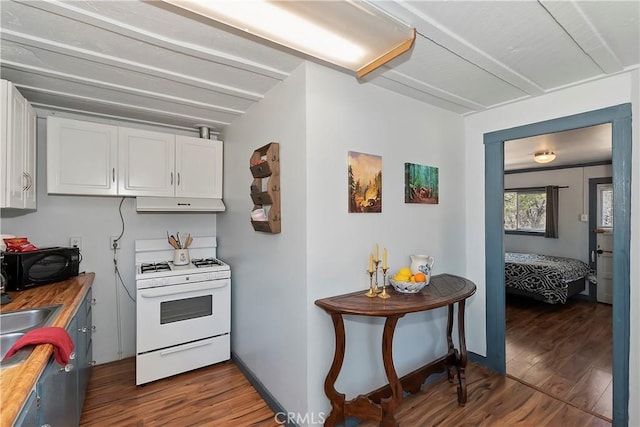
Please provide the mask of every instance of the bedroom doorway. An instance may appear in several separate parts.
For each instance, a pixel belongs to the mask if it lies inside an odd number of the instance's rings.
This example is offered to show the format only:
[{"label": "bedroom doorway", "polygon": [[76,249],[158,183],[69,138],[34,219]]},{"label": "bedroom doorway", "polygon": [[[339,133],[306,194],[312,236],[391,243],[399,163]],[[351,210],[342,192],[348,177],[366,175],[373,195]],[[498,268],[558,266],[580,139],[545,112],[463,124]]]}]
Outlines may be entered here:
[{"label": "bedroom doorway", "polygon": [[498,372],[505,373],[506,367],[505,334],[505,300],[503,224],[504,156],[504,141],[607,123],[612,124],[612,155],[614,199],[614,221],[616,225],[613,231],[613,309],[617,315],[613,318],[613,382],[612,386],[613,402],[613,426],[624,426],[628,425],[629,379],[630,293],[630,250],[631,222],[630,209],[631,187],[631,103],[612,107],[484,134],[485,154],[485,228],[487,344],[486,365]]},{"label": "bedroom doorway", "polygon": [[[598,216],[590,211],[590,201],[601,193],[600,206],[606,208],[609,194],[602,187],[600,193],[589,193],[589,184],[594,176],[611,182],[611,123],[511,140],[504,142],[504,212],[505,232],[503,241],[505,253],[506,375],[580,409],[612,421],[612,305],[596,303],[596,287],[585,277],[593,277],[590,262],[589,233],[596,229],[589,223]],[[558,157],[549,163],[535,163],[533,153],[550,150]],[[557,203],[549,203],[553,196],[544,191],[547,186],[558,187]],[[612,204],[609,208],[596,224],[607,224],[612,212]],[[545,233],[550,217],[555,217],[553,228],[558,234]],[[550,210],[556,212],[546,217]]]}]

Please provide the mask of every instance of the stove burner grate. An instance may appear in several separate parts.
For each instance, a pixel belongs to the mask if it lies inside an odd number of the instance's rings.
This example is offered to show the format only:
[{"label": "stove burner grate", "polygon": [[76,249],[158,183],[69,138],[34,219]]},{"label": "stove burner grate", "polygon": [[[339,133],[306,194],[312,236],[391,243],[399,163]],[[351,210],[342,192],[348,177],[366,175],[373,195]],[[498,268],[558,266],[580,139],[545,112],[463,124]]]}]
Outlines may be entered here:
[{"label": "stove burner grate", "polygon": [[217,266],[221,266],[223,265],[221,262],[214,258],[200,258],[198,259],[192,259],[191,262],[194,266],[198,268],[203,267]]},{"label": "stove burner grate", "polygon": [[157,272],[164,271],[170,271],[170,267],[168,262],[161,262],[159,263],[142,263],[141,266],[141,273]]}]

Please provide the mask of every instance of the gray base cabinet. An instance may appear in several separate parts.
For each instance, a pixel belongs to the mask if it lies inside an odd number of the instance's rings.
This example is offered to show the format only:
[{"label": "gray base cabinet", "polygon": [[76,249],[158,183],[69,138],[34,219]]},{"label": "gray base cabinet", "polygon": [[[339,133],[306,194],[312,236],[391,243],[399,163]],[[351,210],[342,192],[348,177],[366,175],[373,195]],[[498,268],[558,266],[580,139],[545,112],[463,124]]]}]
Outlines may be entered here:
[{"label": "gray base cabinet", "polygon": [[41,426],[58,427],[70,427],[79,425],[91,369],[94,363],[92,359],[92,307],[94,303],[91,287],[84,300],[66,330],[74,341],[75,348],[68,364],[64,367],[59,365],[52,356],[16,421],[14,426],[23,427],[37,427]]},{"label": "gray base cabinet", "polygon": [[81,414],[88,383],[92,367],[94,363],[92,356],[92,333],[94,328],[92,322],[92,307],[94,303],[92,295],[92,289],[90,288],[85,299],[76,316],[77,320],[77,334],[76,347],[77,363],[78,397],[77,401],[78,407],[78,413]]},{"label": "gray base cabinet", "polygon": [[26,401],[24,406],[14,426],[22,426],[26,427],[33,426],[40,426],[39,421],[39,402],[36,391],[33,390]]},{"label": "gray base cabinet", "polygon": [[[40,406],[41,414],[40,425],[45,425],[53,427],[67,427],[79,425],[80,414],[78,412],[78,387],[77,348],[75,354],[66,366],[62,367],[52,357],[40,378],[38,384],[38,395],[40,398]],[[73,338],[77,329],[77,315],[72,321],[67,330]]]}]

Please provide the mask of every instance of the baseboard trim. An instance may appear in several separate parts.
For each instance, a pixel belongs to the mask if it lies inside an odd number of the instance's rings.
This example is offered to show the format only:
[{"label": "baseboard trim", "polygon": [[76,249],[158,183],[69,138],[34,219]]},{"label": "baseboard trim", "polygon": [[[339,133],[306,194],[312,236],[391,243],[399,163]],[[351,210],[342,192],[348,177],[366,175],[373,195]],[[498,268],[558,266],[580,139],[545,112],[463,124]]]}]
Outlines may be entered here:
[{"label": "baseboard trim", "polygon": [[[238,355],[231,351],[231,358],[239,369],[258,393],[265,401],[274,414],[287,414],[288,412],[284,408],[247,366]],[[299,425],[287,420],[283,425],[289,427],[299,427]],[[288,417],[281,417],[284,419]]]},{"label": "baseboard trim", "polygon": [[468,360],[474,363],[478,364],[487,368],[493,371],[493,370],[491,366],[487,357],[479,355],[479,354],[472,352],[467,352]]}]

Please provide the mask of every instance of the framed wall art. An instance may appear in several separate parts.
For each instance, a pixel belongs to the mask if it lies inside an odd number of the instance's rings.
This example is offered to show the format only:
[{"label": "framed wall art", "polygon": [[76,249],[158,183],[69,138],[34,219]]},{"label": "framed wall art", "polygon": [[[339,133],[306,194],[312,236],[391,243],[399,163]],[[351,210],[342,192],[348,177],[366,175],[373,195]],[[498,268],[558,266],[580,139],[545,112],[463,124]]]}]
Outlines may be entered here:
[{"label": "framed wall art", "polygon": [[380,156],[356,152],[348,152],[348,179],[349,213],[378,213],[382,212],[382,157]]},{"label": "framed wall art", "polygon": [[439,183],[438,168],[434,167],[409,163],[405,163],[405,203],[432,204],[439,204]]}]

